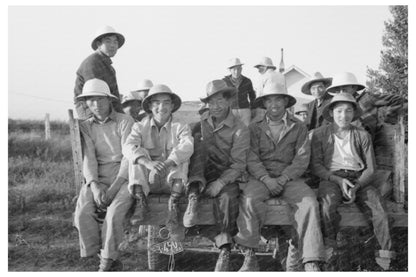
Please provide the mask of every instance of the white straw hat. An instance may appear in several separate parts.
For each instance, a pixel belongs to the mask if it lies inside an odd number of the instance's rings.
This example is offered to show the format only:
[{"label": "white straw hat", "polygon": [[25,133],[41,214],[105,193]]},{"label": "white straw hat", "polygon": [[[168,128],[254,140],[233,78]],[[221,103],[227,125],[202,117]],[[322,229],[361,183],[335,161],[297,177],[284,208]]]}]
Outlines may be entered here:
[{"label": "white straw hat", "polygon": [[286,108],[288,108],[292,106],[296,103],[296,98],[289,94],[286,85],[286,83],[284,75],[280,73],[276,73],[280,75],[275,75],[279,78],[274,78],[274,82],[268,82],[264,88],[263,89],[262,93],[256,99],[254,103],[255,108],[256,107],[263,108],[264,110],[264,104],[263,102],[265,97],[272,95],[282,95],[288,98],[288,103]]},{"label": "white straw hat", "polygon": [[231,67],[239,66],[243,65],[243,62],[242,64],[239,58],[233,58],[229,60],[228,69],[233,68]]},{"label": "white straw hat", "polygon": [[254,67],[264,66],[268,68],[271,68],[276,69],[276,66],[274,66],[271,58],[267,57],[262,57],[260,60]]},{"label": "white straw hat", "polygon": [[138,82],[136,89],[133,91],[139,91],[150,90],[153,85],[152,81],[148,79],[143,79],[142,81]]},{"label": "white straw hat", "polygon": [[81,94],[77,96],[77,100],[85,97],[94,96],[109,97],[113,98],[118,99],[117,97],[111,94],[108,84],[104,81],[96,78],[86,81],[83,87],[82,92]]},{"label": "white straw hat", "polygon": [[114,28],[110,26],[103,26],[97,30],[92,41],[91,46],[93,50],[96,50],[98,47],[96,42],[105,36],[112,35],[116,35],[118,39],[118,44],[119,42],[118,48],[121,48],[125,41],[125,39],[123,35],[117,32],[116,32]]},{"label": "white straw hat", "polygon": [[332,85],[325,90],[331,95],[335,95],[337,94],[333,92],[334,88],[336,88],[342,86],[346,86],[351,85],[356,86],[357,90],[361,90],[365,88],[365,86],[361,84],[359,84],[357,79],[355,75],[352,73],[348,72],[344,72],[338,74],[333,77],[332,81]]},{"label": "white straw hat", "polygon": [[181,99],[177,94],[173,93],[171,89],[167,86],[163,84],[156,84],[158,85],[154,85],[150,90],[149,93],[144,99],[142,103],[142,107],[144,111],[148,113],[152,113],[152,112],[149,107],[150,106],[150,102],[153,96],[159,94],[169,94],[172,98],[172,102],[174,105],[174,109],[173,107],[172,113],[179,109],[181,105]]}]

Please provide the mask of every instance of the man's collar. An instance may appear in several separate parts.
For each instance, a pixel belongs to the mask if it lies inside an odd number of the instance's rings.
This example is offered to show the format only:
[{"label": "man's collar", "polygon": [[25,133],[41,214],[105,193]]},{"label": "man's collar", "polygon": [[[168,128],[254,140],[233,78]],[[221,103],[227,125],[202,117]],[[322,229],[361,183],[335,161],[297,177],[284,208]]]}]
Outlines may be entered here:
[{"label": "man's collar", "polygon": [[[172,115],[171,115],[167,122],[161,127],[161,129],[164,128],[168,129],[167,128],[169,127],[172,120]],[[153,126],[157,128],[158,128],[158,126],[155,121],[153,116],[151,116],[150,119],[150,126],[153,127]]]},{"label": "man's collar", "polygon": [[107,63],[112,64],[112,62],[111,58],[98,49],[97,48],[96,53],[102,57]]},{"label": "man's collar", "polygon": [[[232,112],[230,107],[227,117],[222,121],[223,124],[228,126],[229,127],[233,127],[235,119],[235,117]],[[211,120],[209,121],[213,122],[213,119],[209,112],[205,112],[207,113],[203,113],[201,117],[202,120]]]},{"label": "man's collar", "polygon": [[98,120],[94,115],[90,118],[92,124],[92,122],[99,124],[107,123],[110,119],[111,120],[115,121],[116,119],[116,114],[115,109],[114,111],[111,107],[111,111],[109,115],[102,121]]},{"label": "man's collar", "polygon": [[[285,113],[281,119],[278,121],[282,120],[283,121],[285,125],[287,125],[288,119],[288,113],[286,110]],[[269,123],[271,123],[269,122],[274,120],[271,120],[268,116],[266,112],[266,122]]]}]

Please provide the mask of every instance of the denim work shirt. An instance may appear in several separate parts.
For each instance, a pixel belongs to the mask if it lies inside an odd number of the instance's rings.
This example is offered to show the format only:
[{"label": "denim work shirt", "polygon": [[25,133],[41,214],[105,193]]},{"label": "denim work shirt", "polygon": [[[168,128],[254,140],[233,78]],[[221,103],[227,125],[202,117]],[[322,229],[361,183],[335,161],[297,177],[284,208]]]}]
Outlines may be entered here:
[{"label": "denim work shirt", "polygon": [[81,130],[84,156],[83,161],[83,172],[86,180],[86,184],[90,184],[93,181],[102,182],[108,185],[118,176],[128,179],[128,161],[123,157],[122,150],[122,146],[130,133],[134,121],[130,116],[112,111],[108,117],[103,122],[99,122],[94,116],[80,123],[80,130]]},{"label": "denim work shirt", "polygon": [[125,143],[125,147],[123,149],[123,153],[129,161],[133,162],[142,157],[149,157],[153,160],[164,161],[168,159],[172,160],[178,165],[188,161],[193,153],[193,139],[189,125],[177,122],[172,122],[172,118],[159,130],[152,116],[146,117],[140,122],[135,123],[130,134]]},{"label": "denim work shirt", "polygon": [[256,178],[260,180],[264,176],[269,175],[278,176],[283,175],[289,180],[297,179],[303,174],[309,165],[310,155],[310,142],[308,138],[308,132],[306,126],[301,122],[286,112],[286,118],[285,125],[280,135],[278,141],[274,139],[267,120],[267,116],[254,122],[249,126],[251,139],[251,150],[247,161],[249,173]]}]

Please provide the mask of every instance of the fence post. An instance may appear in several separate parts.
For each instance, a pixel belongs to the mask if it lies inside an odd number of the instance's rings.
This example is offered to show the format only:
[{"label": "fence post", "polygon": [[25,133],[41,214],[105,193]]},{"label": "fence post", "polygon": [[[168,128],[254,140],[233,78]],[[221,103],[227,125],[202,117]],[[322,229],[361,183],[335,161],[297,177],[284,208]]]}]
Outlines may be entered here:
[{"label": "fence post", "polygon": [[401,115],[395,129],[394,140],[394,160],[395,164],[394,169],[394,185],[395,183],[394,192],[394,200],[399,203],[405,203],[405,197],[407,188],[406,183],[406,178],[407,156],[407,150],[405,144],[405,131],[404,120],[403,115]]},{"label": "fence post", "polygon": [[75,183],[76,195],[78,195],[82,185],[84,181],[82,169],[82,149],[80,133],[79,124],[78,120],[74,118],[72,109],[68,110],[70,130],[71,144],[72,151],[73,157],[73,162],[75,178]]},{"label": "fence post", "polygon": [[51,138],[50,125],[50,117],[49,113],[46,113],[45,118],[45,140],[49,140]]}]

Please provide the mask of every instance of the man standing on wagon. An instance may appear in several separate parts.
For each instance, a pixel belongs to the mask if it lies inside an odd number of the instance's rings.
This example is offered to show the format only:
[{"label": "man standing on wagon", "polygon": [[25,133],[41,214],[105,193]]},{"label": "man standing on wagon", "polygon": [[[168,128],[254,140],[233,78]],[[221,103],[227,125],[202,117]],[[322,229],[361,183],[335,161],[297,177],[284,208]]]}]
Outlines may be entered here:
[{"label": "man standing on wagon", "polygon": [[83,98],[77,98],[77,96],[81,94],[85,82],[94,78],[100,79],[106,82],[110,89],[110,93],[116,97],[112,97],[112,105],[116,112],[123,113],[123,110],[120,101],[120,97],[116,77],[116,73],[112,65],[111,59],[115,56],[119,48],[123,46],[125,39],[123,35],[117,32],[111,26],[105,26],[99,29],[98,29],[92,41],[91,46],[95,52],[90,55],[82,62],[77,71],[76,74],[74,93],[75,106],[79,119],[86,119],[92,116],[92,114],[88,108]]}]

